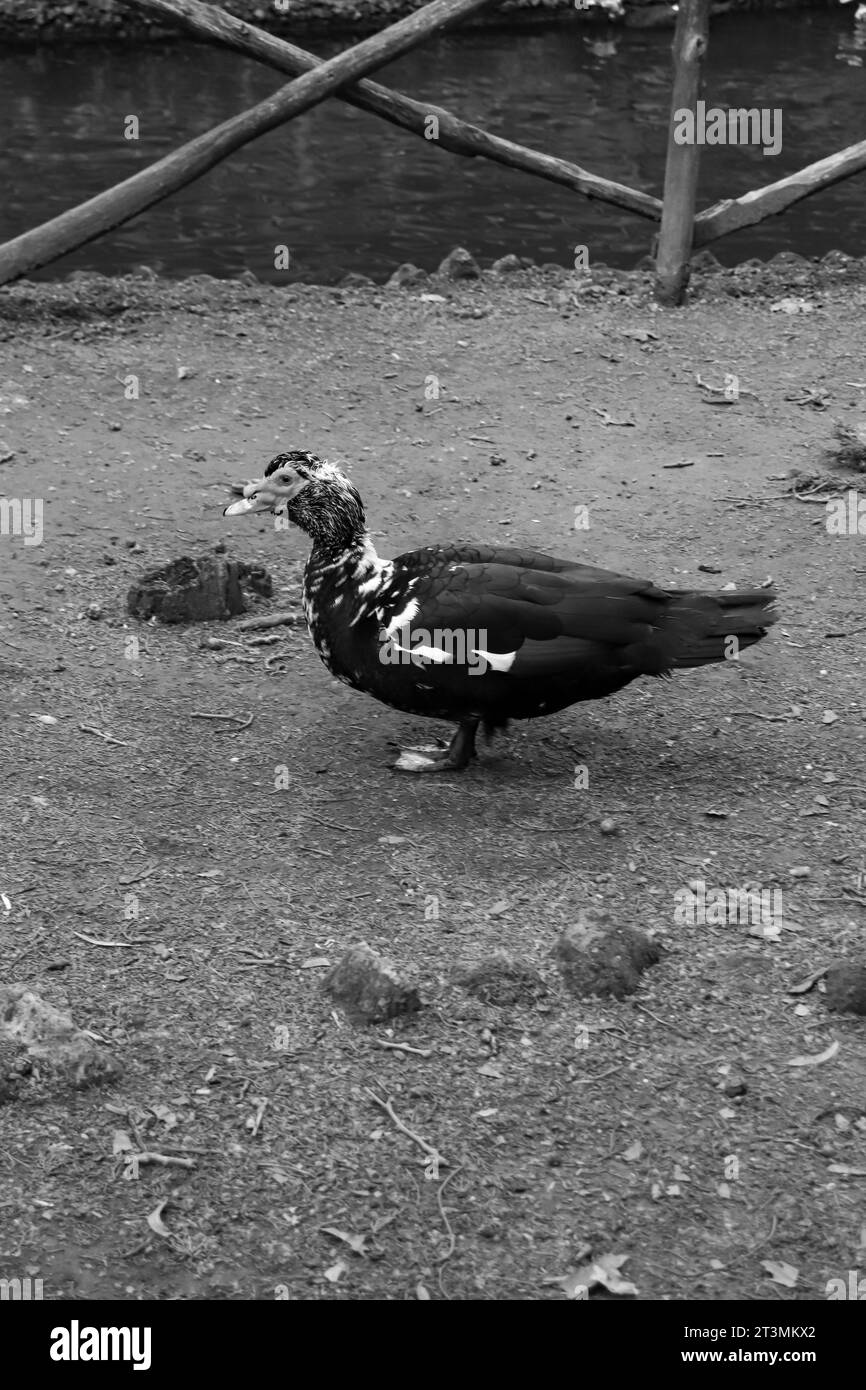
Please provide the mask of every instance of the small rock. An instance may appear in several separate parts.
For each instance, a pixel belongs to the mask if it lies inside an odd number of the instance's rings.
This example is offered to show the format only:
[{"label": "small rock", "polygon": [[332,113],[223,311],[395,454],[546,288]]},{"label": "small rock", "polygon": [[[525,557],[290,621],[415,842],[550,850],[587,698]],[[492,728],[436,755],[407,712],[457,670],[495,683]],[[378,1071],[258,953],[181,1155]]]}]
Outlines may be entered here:
[{"label": "small rock", "polygon": [[727,1096],[732,1098],[744,1096],[748,1090],[747,1082],[740,1076],[736,1074],[730,1074],[723,1082],[721,1088],[722,1092]]},{"label": "small rock", "polygon": [[416,989],[401,980],[393,964],[373,951],[366,943],[361,943],[349,949],[338,963],[329,970],[322,983],[323,990],[344,1007],[357,1023],[369,1023],[387,1020],[403,1014],[415,1012],[421,1008],[421,1002]]},{"label": "small rock", "polygon": [[99,1046],[73,1024],[72,1019],[36,994],[19,985],[0,987],[0,1041],[24,1051],[15,1067],[18,1075],[22,1074],[24,1063],[38,1071],[56,1073],[78,1088],[117,1078],[121,1072],[120,1066],[103,1047]]},{"label": "small rock", "polygon": [[480,267],[469,251],[462,247],[456,247],[443,259],[438,268],[438,274],[452,279],[476,279],[480,277]]},{"label": "small rock", "polygon": [[428,279],[427,272],[412,263],[406,262],[397,267],[386,283],[386,288],[400,288],[417,284]]},{"label": "small rock", "polygon": [[458,982],[466,992],[486,1003],[501,1006],[533,1003],[547,995],[547,987],[538,972],[525,962],[513,958],[506,953],[497,951],[490,956],[467,968],[458,977]]},{"label": "small rock", "polygon": [[343,276],[339,282],[340,287],[352,287],[371,286],[376,283],[369,277],[363,274],[356,272],[348,272]]},{"label": "small rock", "polygon": [[102,605],[92,600],[88,605],[85,611],[85,616],[92,621],[98,621],[103,617],[104,613]]},{"label": "small rock", "polygon": [[866,966],[857,964],[842,964],[831,967],[827,972],[825,979],[825,1004],[829,1010],[866,1016]]},{"label": "small rock", "polygon": [[810,265],[804,256],[788,250],[783,250],[772,256],[766,263],[768,267],[778,270],[789,269],[799,270]]},{"label": "small rock", "polygon": [[618,833],[618,826],[614,818],[606,817],[600,823],[599,829],[601,834],[607,836],[611,836]]},{"label": "small rock", "polygon": [[492,272],[499,275],[518,271],[522,268],[520,259],[512,252],[501,257],[494,261],[491,267]]},{"label": "small rock", "polygon": [[721,268],[722,264],[719,260],[712,252],[707,249],[702,249],[692,256],[690,262],[691,269],[705,271],[709,271]]},{"label": "small rock", "polygon": [[576,996],[594,995],[611,996],[620,999],[634,992],[637,987],[641,973],[660,959],[661,950],[658,944],[643,933],[633,928],[613,925],[607,911],[591,908],[580,911],[578,921],[564,930],[554,950],[564,984]]}]

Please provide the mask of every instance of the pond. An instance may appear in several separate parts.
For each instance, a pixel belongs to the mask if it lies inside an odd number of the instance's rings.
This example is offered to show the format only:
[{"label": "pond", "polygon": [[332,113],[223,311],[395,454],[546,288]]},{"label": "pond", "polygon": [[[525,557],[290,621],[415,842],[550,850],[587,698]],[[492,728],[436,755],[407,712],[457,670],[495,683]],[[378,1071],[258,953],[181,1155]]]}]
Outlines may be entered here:
[{"label": "pond", "polygon": [[[480,159],[465,160],[339,101],[330,100],[239,152],[179,195],[41,272],[49,279],[79,268],[122,274],[142,262],[171,277],[203,272],[228,278],[248,268],[264,279],[333,282],[351,270],[382,280],[403,260],[431,269],[454,245],[465,245],[485,264],[508,252],[571,265],[576,244],[588,246],[590,259],[626,267],[650,249],[652,224],[544,181]],[[11,135],[0,154],[0,236],[4,241],[104,189],[277,89],[284,76],[219,48],[182,42],[147,45],[88,45],[6,53],[0,59],[0,122]],[[562,23],[537,31],[485,31],[446,35],[375,74],[376,80],[422,100],[427,99],[495,132],[656,195],[661,195],[670,95],[670,32],[586,28]],[[703,150],[699,206],[761,186],[862,138],[866,132],[866,23],[855,23],[853,4],[844,10],[721,18],[713,22],[705,94],[708,107],[764,107],[782,113],[781,150],[773,156],[752,145],[708,146]],[[835,248],[857,255],[866,254],[866,175],[859,175],[806,201],[779,218],[712,245],[726,264],[788,248],[811,256]],[[325,57],[348,43],[297,40]],[[277,246],[288,247],[290,270],[274,269]],[[125,118],[138,117],[138,140],[124,139]]]}]

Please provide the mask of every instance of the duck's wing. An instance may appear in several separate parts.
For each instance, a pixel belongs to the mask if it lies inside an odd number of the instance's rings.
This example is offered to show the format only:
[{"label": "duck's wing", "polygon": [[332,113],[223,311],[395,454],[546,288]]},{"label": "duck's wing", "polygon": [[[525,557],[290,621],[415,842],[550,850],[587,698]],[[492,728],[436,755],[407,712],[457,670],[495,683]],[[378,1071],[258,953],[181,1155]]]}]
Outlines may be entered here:
[{"label": "duck's wing", "polygon": [[[384,628],[390,638],[401,631],[414,649],[424,648],[430,662],[443,667],[455,664],[449,648],[485,654],[491,669],[519,677],[559,675],[583,665],[601,675],[612,670],[657,673],[669,670],[673,661],[661,627],[672,598],[650,582],[529,552],[461,547],[459,560],[451,547],[431,548],[395,560],[395,574],[408,584],[400,590],[411,600],[398,611],[387,612]],[[454,633],[466,634],[462,648],[455,642]],[[475,560],[475,553],[495,557]]]}]

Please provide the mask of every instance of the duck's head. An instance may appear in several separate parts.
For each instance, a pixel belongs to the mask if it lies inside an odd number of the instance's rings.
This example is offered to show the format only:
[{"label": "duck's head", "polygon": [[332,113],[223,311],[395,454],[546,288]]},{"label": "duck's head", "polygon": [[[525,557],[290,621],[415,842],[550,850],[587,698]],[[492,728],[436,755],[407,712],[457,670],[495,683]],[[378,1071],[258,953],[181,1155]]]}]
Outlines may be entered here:
[{"label": "duck's head", "polygon": [[316,542],[330,546],[346,547],[365,533],[365,517],[360,494],[337,466],[307,451],[293,451],[277,455],[268,464],[262,478],[232,486],[239,498],[224,509],[224,516],[255,512],[279,513],[308,534]]}]

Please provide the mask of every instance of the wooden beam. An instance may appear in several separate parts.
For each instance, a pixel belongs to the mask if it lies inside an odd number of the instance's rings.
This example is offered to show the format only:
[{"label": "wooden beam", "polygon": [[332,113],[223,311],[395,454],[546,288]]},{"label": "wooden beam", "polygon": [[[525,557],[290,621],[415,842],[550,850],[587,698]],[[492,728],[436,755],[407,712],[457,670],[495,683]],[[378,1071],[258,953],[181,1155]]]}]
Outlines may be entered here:
[{"label": "wooden beam", "polygon": [[[598,176],[572,163],[540,152],[494,135],[433,104],[417,101],[366,79],[334,94],[341,100],[378,116],[429,141],[430,117],[435,117],[439,127],[435,143],[445,150],[468,158],[479,157],[561,184],[585,196],[618,206],[645,218],[660,221],[662,201],[646,193]],[[322,63],[320,58],[200,0],[120,0],[124,4],[172,18],[197,37],[215,41],[287,73],[311,71]]]},{"label": "wooden beam", "polygon": [[436,0],[282,87],[270,97],[202,135],[114,187],[0,247],[0,284],[6,283],[55,260],[124,223],[194,181],[239,148],[325,99],[340,87],[391,61],[446,25],[488,4],[493,0]]},{"label": "wooden beam", "polygon": [[725,199],[704,210],[695,220],[694,245],[703,245],[739,229],[756,224],[769,217],[778,215],[791,205],[866,169],[866,139],[810,165],[770,185],[749,192],[735,199]]},{"label": "wooden beam", "polygon": [[663,199],[663,208],[657,255],[655,293],[659,303],[670,306],[681,304],[685,296],[689,275],[689,265],[694,229],[694,217],[701,147],[697,143],[681,144],[677,142],[678,112],[695,111],[701,88],[701,66],[708,47],[709,0],[680,0],[673,48],[675,64]]}]

